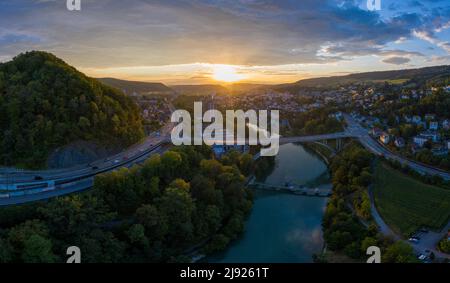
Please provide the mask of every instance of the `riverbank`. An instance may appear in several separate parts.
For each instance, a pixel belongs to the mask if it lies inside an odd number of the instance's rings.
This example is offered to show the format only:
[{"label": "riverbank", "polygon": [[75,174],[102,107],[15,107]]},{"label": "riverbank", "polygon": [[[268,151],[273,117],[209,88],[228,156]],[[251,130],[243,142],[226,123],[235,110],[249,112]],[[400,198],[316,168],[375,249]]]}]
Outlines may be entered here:
[{"label": "riverbank", "polygon": [[[308,197],[287,193],[255,190],[254,206],[246,223],[244,233],[227,248],[223,252],[204,258],[206,262],[225,262],[253,263],[276,262],[282,263],[313,262],[313,255],[321,252],[323,245],[323,235],[321,226],[323,214],[327,203],[328,198]],[[290,182],[294,184],[303,185],[316,182],[320,186],[331,186],[329,176],[328,168],[324,161],[319,155],[300,144],[287,144],[281,146],[279,154],[275,159],[275,164],[260,181],[274,185]]]}]

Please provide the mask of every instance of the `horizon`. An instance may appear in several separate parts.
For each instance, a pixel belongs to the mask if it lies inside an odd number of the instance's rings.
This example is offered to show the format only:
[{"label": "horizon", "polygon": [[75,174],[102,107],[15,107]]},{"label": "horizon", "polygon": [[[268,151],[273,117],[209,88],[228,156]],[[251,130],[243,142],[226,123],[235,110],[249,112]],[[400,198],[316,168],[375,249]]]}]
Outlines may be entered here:
[{"label": "horizon", "polygon": [[0,24],[10,27],[0,29],[0,62],[8,61],[19,53],[34,49],[53,53],[89,76],[97,78],[110,77],[125,80],[163,83],[169,85],[227,84],[233,83],[272,84],[290,83],[305,79],[345,75],[365,72],[410,69],[450,64],[450,2],[441,0],[433,1],[426,0],[406,1],[382,0],[380,9],[370,10],[366,0],[275,1],[269,0],[214,1],[210,0],[134,0],[125,2],[81,0],[81,11],[69,11],[64,0],[19,0],[12,2],[0,2]]}]

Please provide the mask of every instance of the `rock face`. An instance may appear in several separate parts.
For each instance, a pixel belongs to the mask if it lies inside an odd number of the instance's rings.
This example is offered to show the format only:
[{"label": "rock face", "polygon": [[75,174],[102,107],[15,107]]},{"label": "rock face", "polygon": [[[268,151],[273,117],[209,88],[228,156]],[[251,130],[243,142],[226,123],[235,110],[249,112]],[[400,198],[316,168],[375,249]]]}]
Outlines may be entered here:
[{"label": "rock face", "polygon": [[99,145],[93,142],[81,141],[77,141],[57,149],[52,152],[49,157],[47,163],[47,167],[50,169],[57,169],[74,167],[80,165],[88,164],[95,161],[103,159],[118,152],[118,150]]}]

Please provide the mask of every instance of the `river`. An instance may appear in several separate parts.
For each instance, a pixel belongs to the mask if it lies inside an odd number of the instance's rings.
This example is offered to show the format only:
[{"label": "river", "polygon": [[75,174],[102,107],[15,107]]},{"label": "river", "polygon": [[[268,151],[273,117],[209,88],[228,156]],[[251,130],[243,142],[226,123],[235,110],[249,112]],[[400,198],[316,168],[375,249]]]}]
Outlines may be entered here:
[{"label": "river", "polygon": [[[245,231],[238,240],[234,241],[225,251],[207,258],[207,262],[228,263],[283,263],[312,262],[312,254],[320,252],[323,246],[321,223],[327,200],[326,198],[300,196],[292,194],[277,192],[255,191],[255,202],[251,213],[246,223]],[[306,184],[330,182],[327,166],[319,156],[297,144],[288,144],[281,146],[280,151],[276,158],[276,165],[274,169],[263,181],[269,184],[279,184],[283,185],[287,182],[298,184]]]}]

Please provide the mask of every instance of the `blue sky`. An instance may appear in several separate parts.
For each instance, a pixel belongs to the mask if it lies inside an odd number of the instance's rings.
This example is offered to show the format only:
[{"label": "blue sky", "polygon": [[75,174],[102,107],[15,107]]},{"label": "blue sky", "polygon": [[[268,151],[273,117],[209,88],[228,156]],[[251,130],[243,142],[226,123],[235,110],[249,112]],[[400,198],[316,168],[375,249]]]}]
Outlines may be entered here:
[{"label": "blue sky", "polygon": [[214,71],[219,64],[232,65],[233,69],[249,82],[275,83],[295,81],[304,78],[376,70],[384,70],[450,64],[450,1],[442,0],[381,0],[381,11],[368,11],[366,0],[165,0],[81,0],[82,11],[67,11],[66,0],[0,0],[0,61],[7,61],[21,52],[32,50],[45,50],[55,54],[86,73],[94,77],[112,76],[121,78],[151,81],[160,81],[170,84],[211,82]]}]

